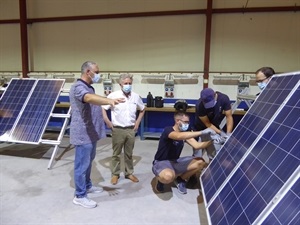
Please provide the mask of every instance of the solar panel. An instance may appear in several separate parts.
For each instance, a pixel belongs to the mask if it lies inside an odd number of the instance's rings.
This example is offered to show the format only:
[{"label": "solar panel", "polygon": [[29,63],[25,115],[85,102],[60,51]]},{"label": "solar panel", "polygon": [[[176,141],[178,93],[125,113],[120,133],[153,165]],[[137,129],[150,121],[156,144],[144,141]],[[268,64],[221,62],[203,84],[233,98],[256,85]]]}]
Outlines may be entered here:
[{"label": "solar panel", "polygon": [[0,141],[7,141],[7,137],[9,136],[14,125],[28,97],[31,93],[33,87],[36,81],[35,79],[18,79],[12,78],[1,97],[0,102],[0,109],[3,114],[0,118]]},{"label": "solar panel", "polygon": [[30,143],[34,144],[39,142],[45,130],[50,118],[50,116],[54,108],[65,80],[46,80],[39,79],[37,83],[22,113],[22,114],[17,122],[13,131],[8,141],[13,142]]},{"label": "solar panel", "polygon": [[216,224],[255,224],[256,219],[261,216],[261,212],[268,208],[274,198],[281,189],[290,178],[299,165],[299,155],[300,123],[299,119],[300,111],[299,99],[300,93],[300,73],[296,74],[289,74],[274,76],[269,83],[266,89],[263,91],[239,124],[235,129],[232,135],[212,162],[201,177],[201,184],[205,202],[211,223]]},{"label": "solar panel", "polygon": [[42,79],[38,80],[34,79],[12,79],[2,97],[0,103],[0,110],[7,112],[8,116],[0,119],[1,135],[0,140],[19,143],[25,143],[38,144],[45,130],[62,88],[64,81],[63,79]]}]

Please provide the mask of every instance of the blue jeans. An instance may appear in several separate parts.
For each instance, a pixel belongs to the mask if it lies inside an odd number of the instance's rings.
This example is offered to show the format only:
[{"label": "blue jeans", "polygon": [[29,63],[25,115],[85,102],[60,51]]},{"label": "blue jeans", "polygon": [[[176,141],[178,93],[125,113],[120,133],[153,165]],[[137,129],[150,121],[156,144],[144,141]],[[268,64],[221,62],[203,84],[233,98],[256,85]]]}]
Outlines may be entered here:
[{"label": "blue jeans", "polygon": [[81,197],[86,197],[87,195],[87,189],[91,188],[92,187],[92,183],[90,178],[92,163],[94,159],[96,154],[96,150],[97,142],[94,142],[90,144],[78,145],[75,146],[75,151],[74,172],[75,192],[75,196],[80,198]]}]

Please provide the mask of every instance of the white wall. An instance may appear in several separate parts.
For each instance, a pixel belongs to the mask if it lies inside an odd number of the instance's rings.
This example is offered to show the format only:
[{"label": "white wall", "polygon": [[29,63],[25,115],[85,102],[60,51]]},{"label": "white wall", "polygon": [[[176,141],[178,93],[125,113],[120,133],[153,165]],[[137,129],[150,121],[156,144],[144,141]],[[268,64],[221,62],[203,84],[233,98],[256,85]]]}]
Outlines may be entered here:
[{"label": "white wall", "polygon": [[[172,17],[156,18],[128,19],[99,20],[68,22],[39,23],[31,25],[29,33],[31,33],[30,40],[32,52],[31,57],[31,67],[35,71],[74,71],[78,70],[83,62],[89,59],[98,62],[102,70],[109,71],[197,71],[203,67],[198,64],[203,61],[204,43],[203,34],[203,16],[187,16],[183,17],[177,16]],[[198,25],[195,29],[196,20]]]},{"label": "white wall", "polygon": [[[146,83],[142,82],[141,74],[157,72],[194,73],[199,74],[198,82],[189,84],[183,83],[175,84],[175,98],[198,98],[203,86],[203,77],[205,30],[205,15],[188,15],[184,16],[171,16],[94,20],[34,23],[28,26],[30,70],[35,71],[55,72],[66,71],[79,72],[82,63],[87,60],[98,61],[101,71],[116,72],[128,71],[134,73],[134,90],[144,98],[150,90],[157,96],[164,96],[164,84]],[[272,66],[278,72],[296,71],[300,69],[300,12],[277,12],[273,13],[250,13],[214,14],[212,20],[212,30],[209,87],[222,91],[234,99],[237,93],[237,85],[213,85],[213,74],[223,73],[252,74],[259,68],[263,66]],[[71,0],[27,0],[27,18],[34,18],[123,13],[172,10],[201,9],[206,9],[206,1],[190,0],[76,0],[76,4]],[[0,71],[22,71],[19,24],[0,24]],[[248,1],[248,7],[279,6],[287,6],[300,5],[300,0],[289,0],[285,1],[277,0],[253,0],[249,1],[234,0],[228,1],[214,0],[213,8],[243,8]],[[19,19],[18,0],[0,0],[0,19]],[[250,86],[250,94],[256,94],[259,89],[255,86]],[[95,86],[99,93],[103,93],[103,86],[99,84]]]},{"label": "white wall", "polygon": [[255,71],[260,67],[266,65],[274,67],[275,71],[294,71],[300,69],[300,12],[296,13],[257,13],[235,14],[219,14],[213,16],[211,55],[211,63],[210,67],[212,71]]}]

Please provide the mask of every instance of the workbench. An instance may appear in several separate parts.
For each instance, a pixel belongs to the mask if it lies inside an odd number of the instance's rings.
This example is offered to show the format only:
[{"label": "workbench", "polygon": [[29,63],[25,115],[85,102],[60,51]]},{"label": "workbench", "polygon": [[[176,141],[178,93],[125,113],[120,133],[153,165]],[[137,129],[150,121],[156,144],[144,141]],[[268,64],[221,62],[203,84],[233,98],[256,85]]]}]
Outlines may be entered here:
[{"label": "workbench", "polygon": [[[175,108],[171,106],[165,106],[161,108],[151,107],[145,107],[145,114],[141,121],[141,122],[138,134],[140,135],[140,139],[143,140],[146,138],[151,138],[158,139],[161,133],[166,126],[173,126],[174,122],[174,118]],[[236,110],[233,115],[235,122],[234,121],[235,127],[239,121],[246,112],[243,110]],[[190,115],[190,123],[193,124],[195,117],[195,106],[189,106],[186,112]],[[56,103],[55,108],[58,110],[65,110],[71,106],[69,102]]]}]

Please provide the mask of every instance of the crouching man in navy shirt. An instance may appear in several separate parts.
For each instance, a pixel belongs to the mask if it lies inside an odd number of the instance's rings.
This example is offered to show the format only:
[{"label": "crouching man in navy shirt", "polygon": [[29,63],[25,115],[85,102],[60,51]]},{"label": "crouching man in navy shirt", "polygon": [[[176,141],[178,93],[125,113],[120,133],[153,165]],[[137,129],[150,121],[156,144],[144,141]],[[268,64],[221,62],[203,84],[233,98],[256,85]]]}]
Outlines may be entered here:
[{"label": "crouching man in navy shirt", "polygon": [[189,115],[184,112],[176,112],[174,115],[175,124],[172,126],[165,127],[161,135],[159,142],[158,149],[156,153],[154,158],[152,170],[157,179],[157,183],[155,187],[156,191],[161,193],[164,192],[164,184],[168,184],[175,181],[176,185],[180,194],[187,194],[186,185],[186,180],[197,172],[205,167],[206,165],[205,161],[199,157],[190,156],[180,157],[182,151],[184,146],[184,142],[188,143],[191,146],[195,149],[200,149],[208,147],[211,143],[211,141],[205,142],[197,142],[194,138],[204,133],[209,133],[214,131],[210,129],[203,131],[197,131],[195,132],[187,131],[189,126]]}]

